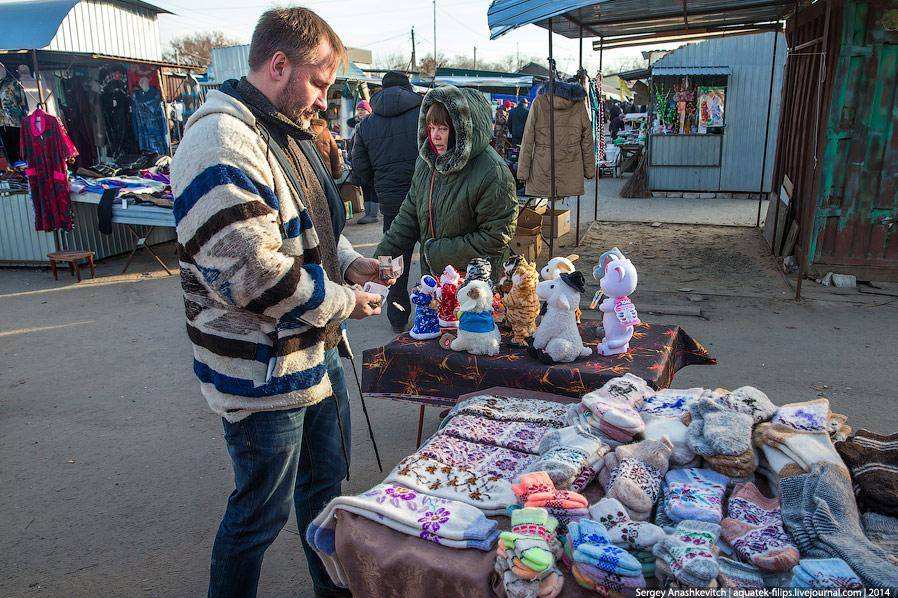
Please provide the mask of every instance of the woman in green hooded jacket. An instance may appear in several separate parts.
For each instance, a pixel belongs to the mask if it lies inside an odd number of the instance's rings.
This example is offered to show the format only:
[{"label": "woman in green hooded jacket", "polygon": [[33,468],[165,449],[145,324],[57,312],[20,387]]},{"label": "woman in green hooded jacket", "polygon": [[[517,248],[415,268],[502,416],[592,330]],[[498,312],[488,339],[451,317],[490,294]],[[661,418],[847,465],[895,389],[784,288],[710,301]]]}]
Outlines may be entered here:
[{"label": "woman in green hooded jacket", "polygon": [[444,85],[429,91],[422,102],[418,128],[419,154],[410,189],[395,219],[378,246],[375,255],[398,256],[413,248],[416,241],[422,244],[422,272],[431,274],[438,279],[447,265],[451,264],[462,273],[474,257],[485,257],[491,262],[494,280],[501,272],[501,266],[508,255],[508,245],[514,235],[517,213],[514,179],[505,162],[490,145],[492,130],[490,105],[480,92]]}]

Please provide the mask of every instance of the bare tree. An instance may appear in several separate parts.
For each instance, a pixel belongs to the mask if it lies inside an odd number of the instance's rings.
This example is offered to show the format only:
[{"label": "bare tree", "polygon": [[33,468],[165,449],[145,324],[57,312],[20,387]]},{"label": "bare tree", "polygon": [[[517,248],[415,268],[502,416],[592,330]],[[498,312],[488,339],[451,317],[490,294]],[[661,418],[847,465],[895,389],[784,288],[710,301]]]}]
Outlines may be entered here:
[{"label": "bare tree", "polygon": [[383,56],[376,56],[373,66],[378,69],[401,70],[405,70],[409,69],[411,62],[410,55],[398,52],[394,52]]},{"label": "bare tree", "polygon": [[173,39],[169,42],[169,46],[163,53],[163,58],[169,61],[204,66],[208,66],[211,62],[211,55],[214,48],[224,47],[238,44],[239,41],[228,37],[220,31],[211,31],[181,36]]}]

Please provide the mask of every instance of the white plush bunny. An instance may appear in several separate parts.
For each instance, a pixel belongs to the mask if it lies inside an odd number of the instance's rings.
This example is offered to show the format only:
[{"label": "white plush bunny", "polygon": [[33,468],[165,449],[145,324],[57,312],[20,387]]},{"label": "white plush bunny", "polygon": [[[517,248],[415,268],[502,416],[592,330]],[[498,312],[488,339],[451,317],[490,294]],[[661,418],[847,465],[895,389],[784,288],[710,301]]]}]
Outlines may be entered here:
[{"label": "white plush bunny", "polygon": [[536,292],[539,299],[546,302],[547,310],[534,334],[533,345],[534,349],[543,351],[556,363],[569,362],[591,355],[591,349],[584,346],[576,323],[575,308],[579,305],[581,293],[585,290],[584,278],[582,273],[575,271],[571,274],[562,272],[557,280],[544,280],[537,285]]},{"label": "white plush bunny", "polygon": [[579,258],[576,254],[566,257],[552,257],[540,271],[541,280],[554,280],[558,278],[561,273],[572,273],[576,269],[573,261]]},{"label": "white plush bunny", "polygon": [[603,355],[615,355],[625,353],[629,350],[629,343],[633,335],[634,326],[640,323],[636,309],[628,295],[635,291],[638,279],[636,270],[632,262],[623,255],[617,247],[602,254],[598,265],[593,270],[593,277],[600,282],[600,286],[606,297],[599,306],[603,314],[603,327],[605,336],[597,351]]},{"label": "white plush bunny", "polygon": [[493,293],[488,282],[478,279],[474,279],[460,288],[457,293],[459,304],[460,316],[458,322],[458,335],[449,345],[452,350],[459,351],[466,351],[471,354],[493,356],[498,354],[501,337],[493,318]]}]

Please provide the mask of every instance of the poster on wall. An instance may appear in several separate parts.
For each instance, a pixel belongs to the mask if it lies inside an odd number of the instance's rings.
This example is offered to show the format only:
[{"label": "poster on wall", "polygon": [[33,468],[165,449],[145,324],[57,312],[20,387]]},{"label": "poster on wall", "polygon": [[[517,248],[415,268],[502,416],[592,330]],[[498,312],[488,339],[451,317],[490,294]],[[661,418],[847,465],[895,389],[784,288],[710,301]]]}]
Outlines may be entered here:
[{"label": "poster on wall", "polygon": [[698,86],[698,111],[697,109],[698,129],[700,134],[706,134],[709,127],[724,127],[725,88],[718,86]]}]

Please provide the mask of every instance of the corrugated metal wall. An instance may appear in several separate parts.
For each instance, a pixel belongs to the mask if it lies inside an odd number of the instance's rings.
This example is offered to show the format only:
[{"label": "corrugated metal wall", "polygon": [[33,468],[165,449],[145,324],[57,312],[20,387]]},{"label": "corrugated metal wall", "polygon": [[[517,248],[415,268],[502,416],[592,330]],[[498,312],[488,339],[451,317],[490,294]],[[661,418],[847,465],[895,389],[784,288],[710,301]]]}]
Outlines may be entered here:
[{"label": "corrugated metal wall", "polygon": [[[719,186],[701,189],[696,185],[689,187],[676,186],[685,177],[670,167],[654,174],[655,167],[650,169],[650,187],[654,189],[750,192],[770,191],[779,117],[783,72],[787,52],[783,35],[774,31],[758,34],[718,38],[690,44],[680,48],[656,62],[655,66],[728,66],[733,70],[728,80],[726,100],[726,122],[718,176],[706,172],[701,178],[702,182],[719,181]],[[766,122],[768,136],[766,157],[764,151]],[[652,138],[652,152],[659,136]],[[768,123],[768,98],[770,102],[770,114]],[[773,75],[773,85],[771,91],[771,71]]]},{"label": "corrugated metal wall", "polygon": [[102,0],[83,0],[73,7],[62,23],[47,50],[96,53],[139,59],[154,60],[162,60],[162,47],[156,14],[149,10]]},{"label": "corrugated metal wall", "polygon": [[230,79],[238,79],[248,73],[249,69],[248,63],[249,45],[238,45],[227,47],[213,49],[210,70],[217,84]]},{"label": "corrugated metal wall", "polygon": [[649,184],[653,190],[702,191],[719,190],[721,149],[722,135],[680,135],[662,136],[653,136],[650,155]]},{"label": "corrugated metal wall", "polygon": [[[34,213],[31,198],[27,195],[0,196],[0,263],[27,264],[47,264],[47,253],[56,251],[52,233],[34,231]],[[98,260],[130,252],[135,243],[135,239],[125,226],[113,223],[111,235],[104,235],[98,230],[97,205],[73,202],[75,226],[72,231],[61,231],[62,250],[90,250],[95,252]],[[151,245],[175,239],[174,228],[156,228],[146,242]],[[135,230],[143,235],[147,227],[135,226]]]}]

